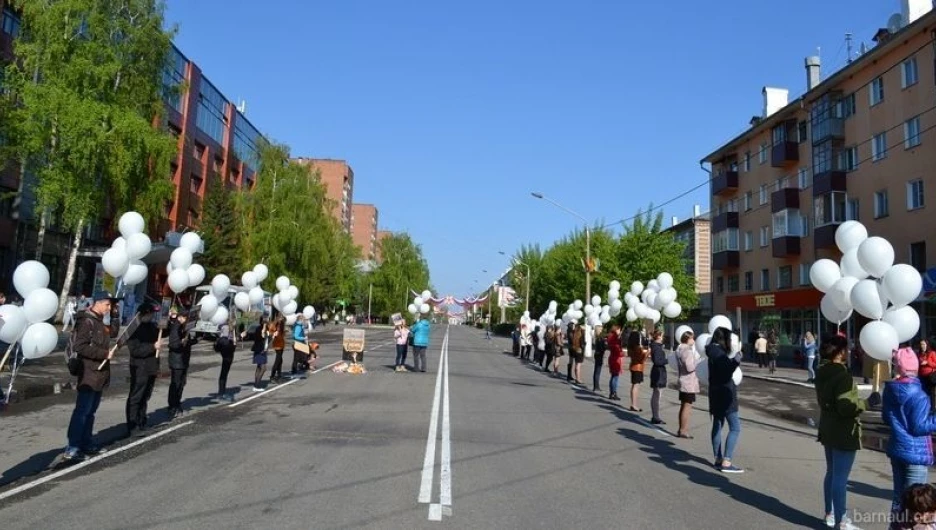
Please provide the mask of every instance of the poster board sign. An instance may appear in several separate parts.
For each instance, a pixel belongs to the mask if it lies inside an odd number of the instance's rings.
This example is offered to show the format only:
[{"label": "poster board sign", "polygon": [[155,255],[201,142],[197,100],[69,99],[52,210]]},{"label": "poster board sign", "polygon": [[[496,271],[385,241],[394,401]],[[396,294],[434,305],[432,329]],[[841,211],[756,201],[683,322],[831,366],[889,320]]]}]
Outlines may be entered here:
[{"label": "poster board sign", "polygon": [[360,353],[364,351],[365,345],[365,329],[349,328],[345,328],[343,335],[343,350],[347,352],[355,352]]},{"label": "poster board sign", "polygon": [[158,318],[158,327],[161,329],[166,329],[168,325],[170,314],[172,299],[169,297],[163,297],[160,304],[160,308]]},{"label": "poster board sign", "polygon": [[396,326],[401,325],[405,323],[405,321],[401,313],[393,313],[395,314],[391,315],[391,320],[394,326]]}]

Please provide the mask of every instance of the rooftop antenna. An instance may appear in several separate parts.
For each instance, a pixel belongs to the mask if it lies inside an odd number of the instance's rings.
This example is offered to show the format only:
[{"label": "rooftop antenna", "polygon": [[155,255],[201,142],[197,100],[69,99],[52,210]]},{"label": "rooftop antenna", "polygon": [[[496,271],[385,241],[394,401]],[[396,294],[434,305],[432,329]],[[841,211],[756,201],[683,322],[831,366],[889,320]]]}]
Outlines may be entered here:
[{"label": "rooftop antenna", "polygon": [[852,42],[853,34],[850,32],[845,32],[845,39],[847,55],[846,62],[849,65],[852,61]]},{"label": "rooftop antenna", "polygon": [[241,99],[239,104],[238,105],[238,111],[242,114],[246,115],[246,104],[247,106],[246,100]]},{"label": "rooftop antenna", "polygon": [[888,19],[887,26],[888,31],[892,34],[897,34],[903,26],[903,15],[899,13],[895,13]]}]

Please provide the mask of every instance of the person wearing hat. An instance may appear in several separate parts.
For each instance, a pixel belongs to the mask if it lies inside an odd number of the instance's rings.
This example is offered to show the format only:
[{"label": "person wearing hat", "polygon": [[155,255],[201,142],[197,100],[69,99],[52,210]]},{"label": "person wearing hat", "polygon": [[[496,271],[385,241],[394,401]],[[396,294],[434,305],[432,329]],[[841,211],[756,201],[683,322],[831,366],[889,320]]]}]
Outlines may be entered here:
[{"label": "person wearing hat", "polygon": [[917,356],[908,343],[903,343],[894,355],[893,360],[897,374],[895,379],[885,382],[882,397],[882,416],[885,423],[890,427],[891,435],[888,439],[886,452],[891,461],[893,482],[892,512],[899,513],[903,492],[915,484],[928,483],[928,468],[934,464],[934,458],[931,437],[936,431],[936,416],[931,414],[929,399],[918,378],[919,362]]},{"label": "person wearing hat", "polygon": [[191,348],[195,341],[191,339],[186,329],[188,315],[184,312],[171,314],[168,328],[169,344],[169,365],[171,377],[168,398],[168,410],[170,419],[174,419],[178,415],[183,413],[182,402],[182,396],[186,383],[191,354]]},{"label": "person wearing hat", "polygon": [[87,456],[99,453],[100,449],[94,445],[92,436],[96,411],[100,404],[104,387],[109,383],[110,373],[110,363],[104,362],[114,357],[114,351],[111,347],[111,339],[108,328],[104,324],[104,315],[110,315],[118,299],[109,292],[100,292],[95,294],[93,303],[89,309],[79,314],[76,323],[73,339],[72,348],[76,356],[80,361],[80,370],[78,375],[76,404],[71,417],[67,433],[68,443],[62,459],[71,462],[83,460]]},{"label": "person wearing hat", "polygon": [[129,353],[130,389],[126,404],[126,410],[127,432],[128,436],[144,436],[147,431],[147,405],[152,393],[159,370],[159,361],[157,353],[161,345],[158,327],[154,321],[155,309],[153,305],[145,303],[138,308],[139,325],[131,334],[127,342]]}]

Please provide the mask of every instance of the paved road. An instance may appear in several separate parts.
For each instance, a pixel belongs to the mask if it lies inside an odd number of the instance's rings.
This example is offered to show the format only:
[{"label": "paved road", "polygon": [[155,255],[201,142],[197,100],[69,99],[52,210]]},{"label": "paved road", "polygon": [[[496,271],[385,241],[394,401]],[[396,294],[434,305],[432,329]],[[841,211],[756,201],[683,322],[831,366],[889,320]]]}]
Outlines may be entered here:
[{"label": "paved road", "polygon": [[[368,374],[360,376],[322,372],[233,406],[212,407],[173,423],[174,431],[0,502],[0,520],[5,528],[366,528],[681,528],[820,528],[822,452],[808,426],[784,422],[755,410],[742,410],[744,430],[735,459],[748,473],[728,477],[712,469],[704,397],[697,405],[693,440],[674,439],[675,391],[665,397],[666,430],[654,429],[645,420],[592,393],[547,376],[503,353],[507,341],[483,339],[483,333],[468,328],[435,326],[428,373],[394,373],[389,331],[368,331],[369,344],[381,345],[366,355]],[[889,466],[881,453],[861,452],[850,485],[850,507],[865,513],[888,510]],[[449,360],[447,374],[438,370],[443,359]],[[861,528],[884,528],[880,525],[860,524]]]}]

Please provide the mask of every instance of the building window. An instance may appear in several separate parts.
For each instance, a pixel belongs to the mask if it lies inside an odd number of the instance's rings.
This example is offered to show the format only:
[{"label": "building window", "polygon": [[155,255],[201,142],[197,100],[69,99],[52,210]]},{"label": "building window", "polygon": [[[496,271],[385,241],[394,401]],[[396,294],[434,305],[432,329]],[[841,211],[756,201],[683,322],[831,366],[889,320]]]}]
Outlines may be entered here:
[{"label": "building window", "polygon": [[766,226],[760,227],[760,247],[767,247],[769,243],[769,231],[770,227]]},{"label": "building window", "polygon": [[882,190],[874,193],[874,218],[876,219],[888,216],[889,212],[888,205],[888,195],[887,190]]},{"label": "building window", "polygon": [[12,9],[5,7],[2,12],[2,21],[0,21],[0,25],[2,28],[2,32],[14,38],[19,36],[21,24],[21,20],[17,14],[12,11]]},{"label": "building window", "polygon": [[844,97],[835,104],[835,117],[837,118],[846,119],[855,114],[856,110],[855,94],[853,93]]},{"label": "building window", "polygon": [[761,274],[761,291],[770,291],[770,269],[762,269]]},{"label": "building window", "polygon": [[724,280],[722,277],[718,277],[717,279],[716,277],[716,287],[718,294],[723,294],[724,290]]},{"label": "building window", "polygon": [[887,148],[886,131],[881,133],[874,135],[872,139],[872,161],[878,161],[884,159],[887,155]]},{"label": "building window", "polygon": [[767,203],[768,197],[768,188],[766,184],[761,184],[759,190],[759,205],[763,205]]},{"label": "building window", "polygon": [[805,286],[810,285],[810,275],[811,263],[799,263],[799,286]]},{"label": "building window", "polygon": [[802,218],[798,210],[789,209],[785,209],[773,214],[773,238],[777,238],[789,236],[801,237],[803,233]]},{"label": "building window", "polygon": [[727,278],[727,291],[730,293],[735,293],[739,291],[739,279],[737,275],[732,275]]},{"label": "building window", "polygon": [[759,156],[759,164],[763,164],[767,162],[768,154],[768,144],[764,143],[760,145]]},{"label": "building window", "polygon": [[744,251],[751,251],[753,248],[753,231],[746,231],[744,234]]},{"label": "building window", "polygon": [[749,191],[745,193],[744,198],[744,211],[748,211],[752,209],[753,195],[751,191]]},{"label": "building window", "polygon": [[808,139],[808,126],[807,121],[803,120],[798,123],[798,139],[799,143],[805,143]]},{"label": "building window", "polygon": [[857,146],[851,146],[838,152],[839,161],[838,159],[838,168],[847,172],[855,170],[858,164],[858,153]]},{"label": "building window", "polygon": [[792,287],[792,266],[786,265],[778,268],[778,289],[788,289]]},{"label": "building window", "polygon": [[779,191],[785,189],[788,185],[788,181],[789,181],[788,177],[785,176],[780,178],[776,181],[776,190],[774,191]]},{"label": "building window", "polygon": [[727,251],[739,251],[739,234],[738,229],[732,228],[715,233],[712,237],[712,252],[717,253]]},{"label": "building window", "polygon": [[206,79],[202,77],[199,95],[199,101],[196,122],[197,128],[214,140],[218,145],[223,145],[224,141],[224,131],[227,119],[225,118],[226,108],[228,103],[222,94]]},{"label": "building window", "polygon": [[744,274],[744,287],[745,291],[753,291],[753,271],[746,271]]},{"label": "building window", "polygon": [[882,77],[878,77],[873,80],[870,86],[869,95],[869,102],[870,106],[874,106],[883,101],[884,97],[884,82]]},{"label": "building window", "polygon": [[918,70],[915,56],[911,58],[903,62],[901,71],[902,73],[902,88],[906,88],[915,84],[918,82]]},{"label": "building window", "polygon": [[927,270],[926,263],[926,245],[925,241],[910,243],[910,265],[912,266],[922,273]]},{"label": "building window", "polygon": [[915,210],[921,208],[925,205],[924,198],[924,185],[922,179],[917,179],[907,183],[907,210]]},{"label": "building window", "polygon": [[196,194],[200,193],[202,185],[203,179],[197,175],[192,174],[190,180],[190,191]]},{"label": "building window", "polygon": [[243,115],[238,112],[236,117],[234,129],[233,149],[238,159],[248,167],[252,171],[256,171],[258,162],[259,144],[262,136],[257,130]]},{"label": "building window", "polygon": [[850,220],[859,221],[859,208],[860,206],[859,199],[848,199],[846,206],[846,220]]},{"label": "building window", "polygon": [[743,163],[743,169],[746,173],[751,171],[751,152],[747,151],[744,156]]},{"label": "building window", "polygon": [[809,179],[809,169],[804,167],[803,168],[799,168],[798,173],[798,186],[800,190],[808,188],[810,184]]},{"label": "building window", "polygon": [[845,221],[846,196],[844,192],[831,192],[814,198],[814,223],[816,227],[820,227],[832,224],[839,224]]},{"label": "building window", "polygon": [[172,108],[181,113],[183,109],[182,89],[184,85],[187,60],[175,46],[172,46],[162,73],[162,88],[164,101]]},{"label": "building window", "polygon": [[903,127],[904,131],[904,146],[906,150],[917,146],[921,144],[920,133],[920,118],[917,116],[905,122]]}]

